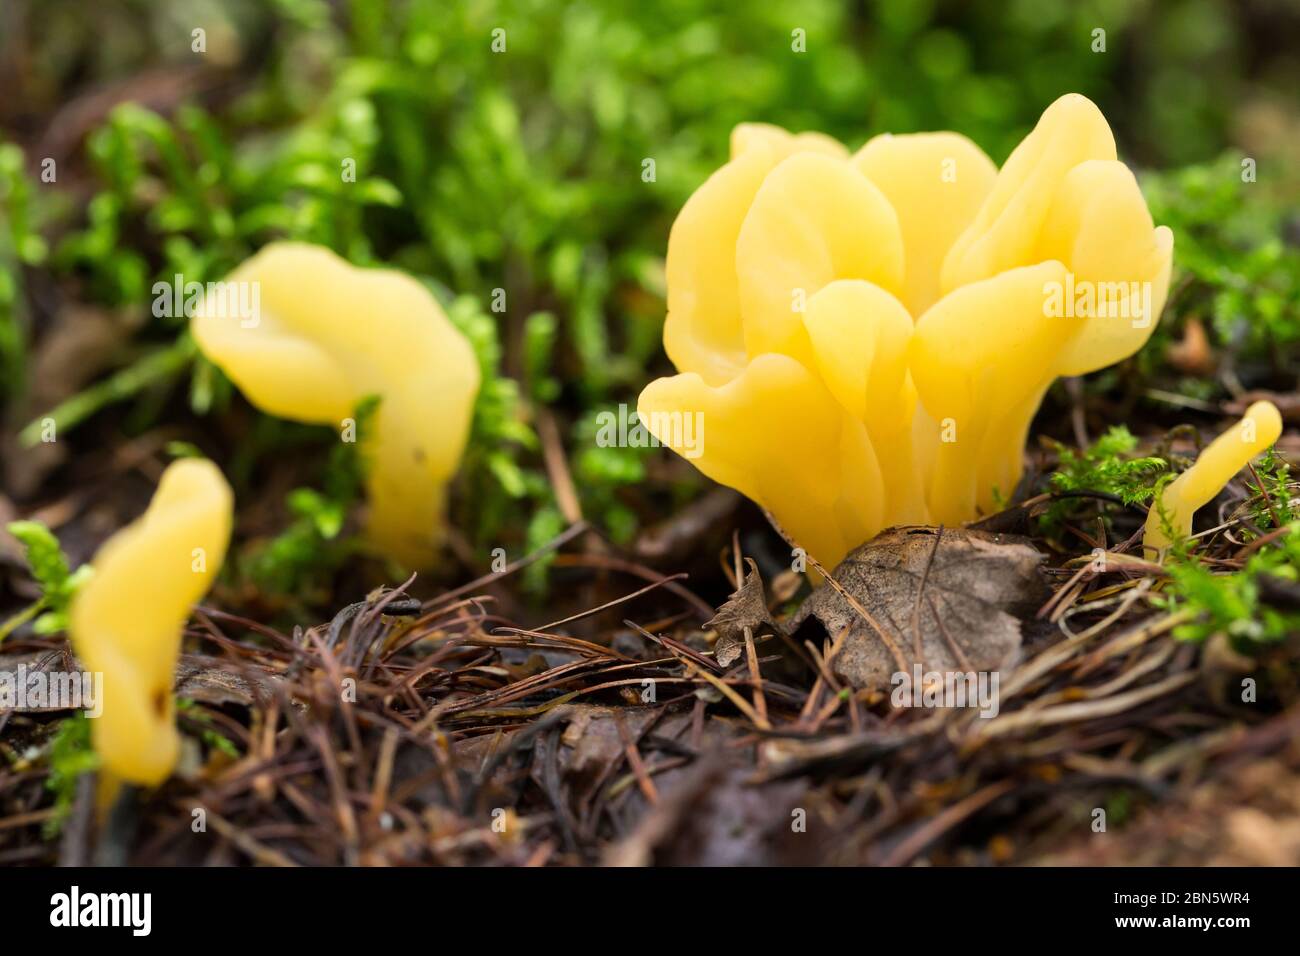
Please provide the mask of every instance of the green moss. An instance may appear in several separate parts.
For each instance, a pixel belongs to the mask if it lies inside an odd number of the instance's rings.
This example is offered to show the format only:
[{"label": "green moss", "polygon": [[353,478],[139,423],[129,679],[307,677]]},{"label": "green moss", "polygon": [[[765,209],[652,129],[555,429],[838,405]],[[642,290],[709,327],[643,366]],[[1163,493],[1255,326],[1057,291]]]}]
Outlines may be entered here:
[{"label": "green moss", "polygon": [[1252,554],[1239,572],[1217,573],[1201,562],[1185,555],[1167,563],[1171,581],[1165,595],[1165,606],[1172,611],[1187,611],[1193,619],[1175,628],[1176,639],[1199,642],[1218,632],[1226,633],[1239,649],[1247,650],[1258,645],[1273,643],[1300,632],[1300,606],[1293,597],[1281,601],[1268,599],[1268,595],[1280,590],[1300,594],[1300,523],[1292,523],[1276,541]]},{"label": "green moss", "polygon": [[[1050,488],[1057,492],[1073,492],[1084,491],[1113,496],[1125,504],[1137,504],[1152,499],[1159,477],[1168,470],[1168,463],[1160,457],[1136,457],[1132,455],[1138,441],[1125,426],[1113,426],[1088,449],[1079,452],[1058,443],[1058,467],[1049,477]],[[1053,502],[1040,519],[1044,533],[1054,534],[1080,505],[1079,500],[1067,498]]]}]

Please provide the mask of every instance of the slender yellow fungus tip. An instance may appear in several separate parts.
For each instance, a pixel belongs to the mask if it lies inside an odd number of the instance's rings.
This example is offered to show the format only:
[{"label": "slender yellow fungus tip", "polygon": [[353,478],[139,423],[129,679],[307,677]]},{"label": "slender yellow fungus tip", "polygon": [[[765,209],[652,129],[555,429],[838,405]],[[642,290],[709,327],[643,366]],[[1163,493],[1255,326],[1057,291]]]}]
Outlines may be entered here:
[{"label": "slender yellow fungus tip", "polygon": [[102,546],[93,560],[94,574],[75,596],[70,613],[70,635],[77,655],[89,672],[102,675],[102,712],[92,722],[92,738],[107,777],[146,786],[161,784],[173,770],[180,750],[172,688],[184,624],[194,604],[204,596],[224,559],[232,525],[233,495],[227,482],[213,462],[184,458],[168,466],[146,511],[137,521],[116,533]]},{"label": "slender yellow fungus tip", "polygon": [[[1145,525],[1143,541],[1145,558],[1150,561],[1159,560],[1175,540],[1190,535],[1195,511],[1215,498],[1246,464],[1276,442],[1283,430],[1279,410],[1269,401],[1259,401],[1249,407],[1241,421],[1219,436],[1202,451],[1194,464],[1165,487],[1158,506],[1153,503]],[[1172,540],[1166,529],[1166,521],[1176,537]]]}]

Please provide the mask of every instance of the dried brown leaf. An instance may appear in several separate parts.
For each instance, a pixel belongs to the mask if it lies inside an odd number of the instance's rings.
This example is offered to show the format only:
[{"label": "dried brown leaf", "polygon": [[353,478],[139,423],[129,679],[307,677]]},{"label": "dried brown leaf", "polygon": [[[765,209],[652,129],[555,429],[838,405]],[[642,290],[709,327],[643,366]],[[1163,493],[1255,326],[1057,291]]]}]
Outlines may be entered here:
[{"label": "dried brown leaf", "polygon": [[715,658],[721,666],[728,667],[744,653],[745,645],[744,631],[747,626],[755,638],[761,633],[781,633],[783,629],[770,617],[762,579],[754,560],[745,558],[749,569],[741,585],[718,610],[716,614],[704,627],[718,631],[718,639],[714,647]]},{"label": "dried brown leaf", "polygon": [[975,530],[902,527],[890,529],[850,554],[833,572],[836,583],[868,613],[870,621],[833,586],[824,585],[801,606],[791,623],[794,628],[813,614],[833,636],[849,627],[843,648],[833,661],[834,672],[857,687],[881,690],[890,688],[892,675],[920,663],[923,671],[998,671],[1009,667],[1017,660],[1022,637],[1019,617],[1032,612],[1048,593],[1037,571],[1043,557],[1024,540]]}]

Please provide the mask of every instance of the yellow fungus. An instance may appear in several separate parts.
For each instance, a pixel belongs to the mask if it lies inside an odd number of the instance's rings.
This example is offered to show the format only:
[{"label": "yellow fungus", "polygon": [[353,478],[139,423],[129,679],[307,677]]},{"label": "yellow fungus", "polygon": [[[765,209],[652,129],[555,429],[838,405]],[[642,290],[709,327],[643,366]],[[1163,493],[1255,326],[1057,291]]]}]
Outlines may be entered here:
[{"label": "yellow fungus", "polygon": [[1176,537],[1181,538],[1191,534],[1194,512],[1215,498],[1247,463],[1276,442],[1283,429],[1279,410],[1270,402],[1260,400],[1249,407],[1241,421],[1219,436],[1202,451],[1194,464],[1165,487],[1158,507],[1153,503],[1146,522],[1143,541],[1146,560],[1157,561],[1172,543],[1163,523],[1167,520]]},{"label": "yellow fungus", "polygon": [[225,283],[252,283],[258,294],[242,298],[260,303],[256,317],[236,315],[227,303],[240,297],[208,298],[192,320],[193,334],[205,355],[224,370],[252,403],[270,414],[307,423],[328,424],[343,431],[358,402],[373,394],[381,399],[366,452],[368,461],[369,537],[388,554],[411,569],[432,566],[445,531],[445,491],[458,466],[468,436],[479,379],[478,363],[468,341],[450,322],[429,291],[411,277],[392,270],[356,268],[326,249],[301,243],[278,243],[268,246],[236,269]]},{"label": "yellow fungus", "polygon": [[[697,189],[672,227],[667,250],[668,312],[663,333],[666,351],[680,374],[650,383],[637,404],[640,418],[659,440],[688,456],[704,473],[753,497],[797,543],[828,566],[890,524],[969,521],[1015,491],[1031,419],[1053,379],[1099,369],[1133,354],[1150,337],[1166,298],[1173,244],[1171,231],[1153,224],[1134,177],[1117,159],[1113,135],[1098,109],[1073,93],[1052,104],[1000,171],[971,141],[953,132],[874,137],[854,156],[820,133],[792,134],[765,124],[743,124],[732,134],[731,160]],[[696,428],[681,428],[685,415],[698,416]]]},{"label": "yellow fungus", "polygon": [[182,459],[168,466],[143,517],[108,539],[93,560],[94,574],[76,595],[70,611],[70,635],[77,655],[89,671],[103,675],[102,714],[91,722],[93,742],[108,778],[149,786],[160,784],[173,770],[180,750],[172,689],[183,627],[193,605],[206,593],[224,559],[231,530],[233,499],[229,486],[217,466],[206,460]]}]

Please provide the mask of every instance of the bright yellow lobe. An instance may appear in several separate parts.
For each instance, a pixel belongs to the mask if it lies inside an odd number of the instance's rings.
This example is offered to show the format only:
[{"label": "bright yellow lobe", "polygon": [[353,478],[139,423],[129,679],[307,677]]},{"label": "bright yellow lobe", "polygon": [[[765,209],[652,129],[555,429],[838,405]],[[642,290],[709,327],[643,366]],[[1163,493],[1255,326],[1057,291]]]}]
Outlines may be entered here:
[{"label": "bright yellow lobe", "polygon": [[466,444],[479,380],[478,364],[470,344],[449,321],[431,294],[415,280],[396,271],[355,268],[325,248],[298,243],[278,243],[267,247],[232,273],[226,281],[257,284],[261,308],[255,324],[214,306],[193,319],[193,332],[204,353],[226,372],[251,402],[272,415],[343,429],[360,399],[377,394],[381,401],[365,451],[368,461],[369,535],[376,544],[406,567],[423,569],[433,565],[445,530],[445,489],[455,472]]}]

